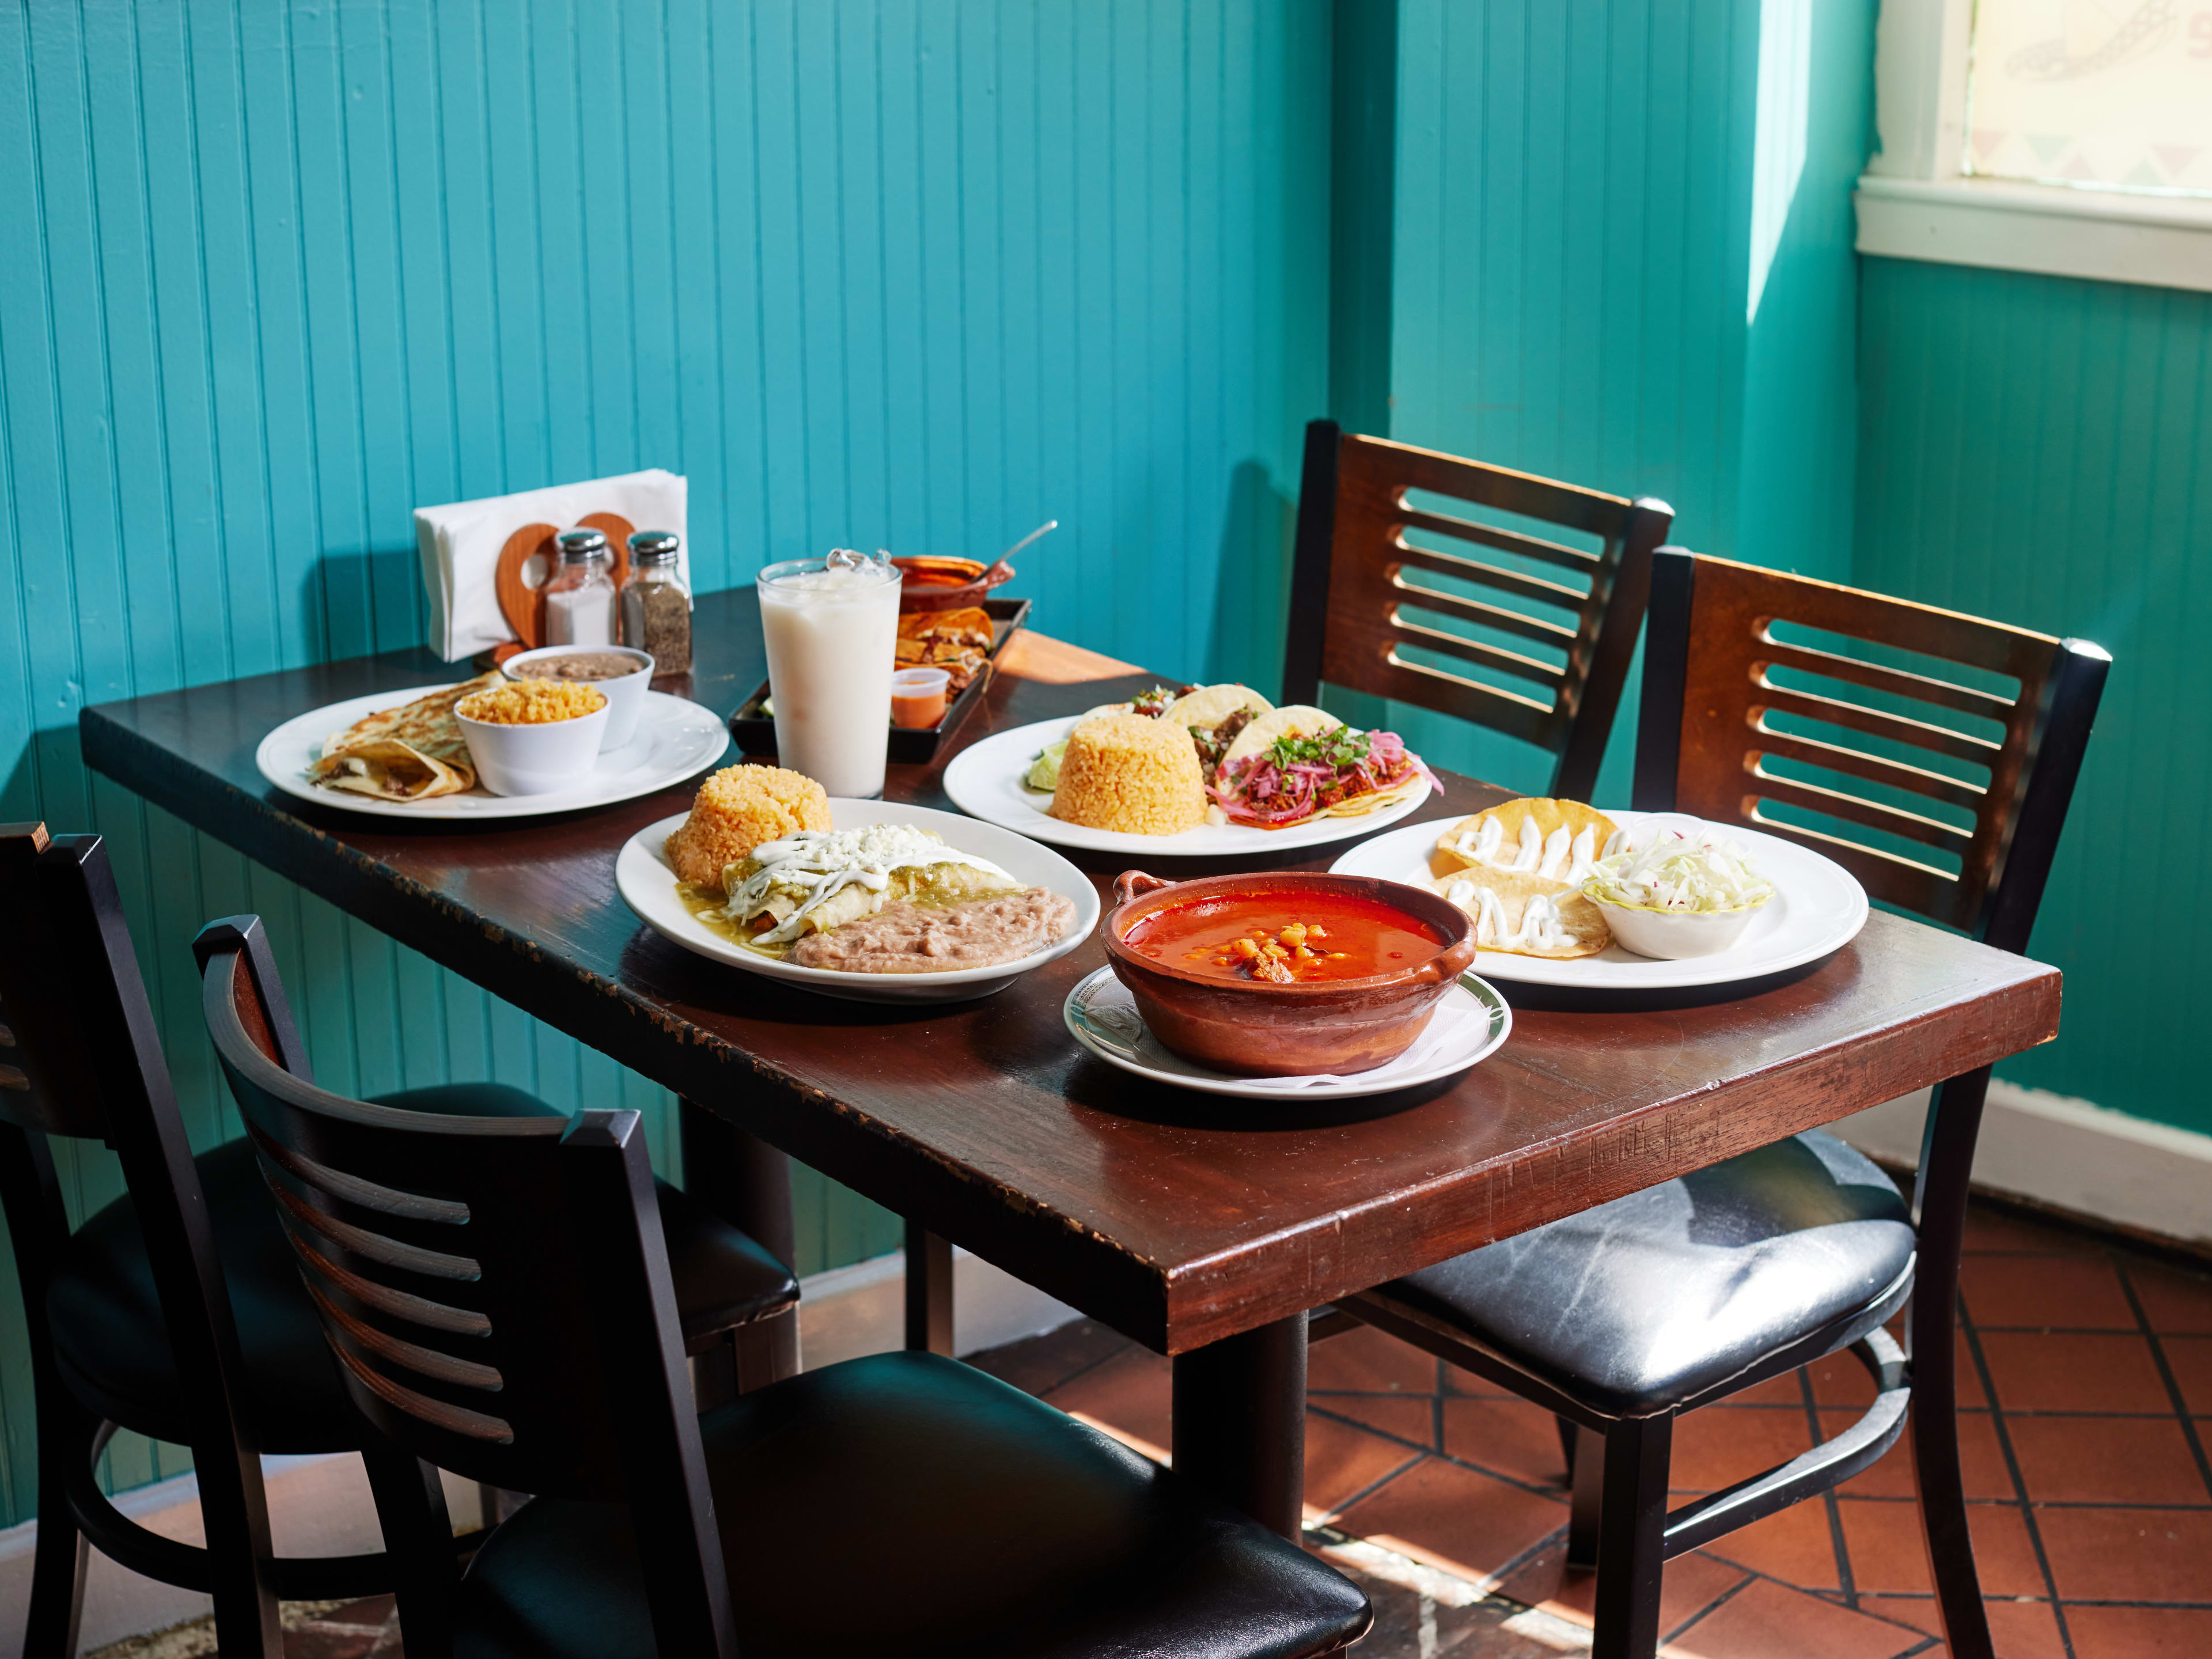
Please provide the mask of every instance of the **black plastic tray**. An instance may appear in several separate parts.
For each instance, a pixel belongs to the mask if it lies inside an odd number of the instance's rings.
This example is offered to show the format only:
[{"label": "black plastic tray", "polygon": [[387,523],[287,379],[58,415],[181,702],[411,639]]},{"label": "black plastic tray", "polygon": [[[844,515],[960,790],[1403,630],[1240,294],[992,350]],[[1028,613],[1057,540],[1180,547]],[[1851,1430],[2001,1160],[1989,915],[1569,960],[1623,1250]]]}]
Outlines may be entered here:
[{"label": "black plastic tray", "polygon": [[[981,606],[993,620],[994,637],[984,668],[950,704],[938,725],[931,728],[890,727],[888,761],[902,764],[927,763],[935,757],[941,742],[978,704],[996,668],[997,658],[1007,641],[1024,624],[1032,603],[1027,599],[987,598]],[[764,681],[728,720],[732,739],[748,755],[769,755],[776,752],[774,718],[762,711],[761,704],[769,696],[769,685]]]}]

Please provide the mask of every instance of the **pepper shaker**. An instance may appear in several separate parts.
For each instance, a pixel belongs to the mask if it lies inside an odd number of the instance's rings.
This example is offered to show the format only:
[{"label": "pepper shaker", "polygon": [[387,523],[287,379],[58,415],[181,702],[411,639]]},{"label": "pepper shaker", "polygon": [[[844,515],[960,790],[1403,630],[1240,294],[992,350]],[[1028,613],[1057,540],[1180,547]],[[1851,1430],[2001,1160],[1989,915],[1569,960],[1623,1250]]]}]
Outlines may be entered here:
[{"label": "pepper shaker", "polygon": [[653,656],[655,674],[688,673],[692,665],[691,595],[677,564],[681,538],[666,531],[639,531],[629,538],[629,572],[621,590],[623,642]]}]

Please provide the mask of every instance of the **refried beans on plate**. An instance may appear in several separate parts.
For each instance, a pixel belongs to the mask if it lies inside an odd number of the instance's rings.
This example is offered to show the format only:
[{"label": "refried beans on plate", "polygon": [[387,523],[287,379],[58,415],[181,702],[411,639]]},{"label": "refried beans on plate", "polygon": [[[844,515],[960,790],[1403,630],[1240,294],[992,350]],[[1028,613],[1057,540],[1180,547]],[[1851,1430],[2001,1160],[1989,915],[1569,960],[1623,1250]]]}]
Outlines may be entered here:
[{"label": "refried beans on plate", "polygon": [[918,904],[901,900],[826,932],[810,934],[793,945],[787,960],[802,966],[843,971],[880,973],[935,973],[989,966],[1020,959],[1048,947],[1072,927],[1076,908],[1072,899],[1039,889],[951,903]]}]

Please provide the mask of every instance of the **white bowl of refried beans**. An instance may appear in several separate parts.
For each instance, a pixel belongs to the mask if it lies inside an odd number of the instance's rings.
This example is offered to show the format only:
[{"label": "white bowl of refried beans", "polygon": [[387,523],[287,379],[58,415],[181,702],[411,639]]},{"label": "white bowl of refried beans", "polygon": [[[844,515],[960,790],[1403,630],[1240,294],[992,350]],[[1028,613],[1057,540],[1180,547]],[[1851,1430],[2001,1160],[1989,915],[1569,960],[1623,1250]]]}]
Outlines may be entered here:
[{"label": "white bowl of refried beans", "polygon": [[501,665],[508,678],[515,679],[543,678],[589,683],[596,686],[608,699],[609,714],[602,752],[611,752],[629,745],[634,738],[654,667],[654,659],[645,652],[633,647],[564,645],[519,653]]}]

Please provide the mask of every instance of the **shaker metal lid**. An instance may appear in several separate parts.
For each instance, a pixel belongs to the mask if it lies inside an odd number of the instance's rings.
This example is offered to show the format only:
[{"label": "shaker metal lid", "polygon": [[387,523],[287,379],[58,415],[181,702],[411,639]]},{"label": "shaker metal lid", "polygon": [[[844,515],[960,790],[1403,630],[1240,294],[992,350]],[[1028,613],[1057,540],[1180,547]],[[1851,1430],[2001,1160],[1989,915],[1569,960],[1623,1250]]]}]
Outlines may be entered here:
[{"label": "shaker metal lid", "polygon": [[627,540],[629,555],[633,563],[659,563],[672,562],[676,559],[681,544],[680,538],[676,533],[665,531],[642,530],[633,533]]},{"label": "shaker metal lid", "polygon": [[609,550],[605,534],[596,528],[581,526],[562,532],[556,539],[562,562],[582,562],[593,558],[607,556]]}]

